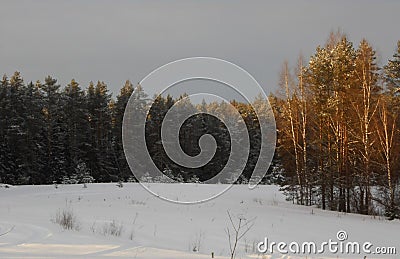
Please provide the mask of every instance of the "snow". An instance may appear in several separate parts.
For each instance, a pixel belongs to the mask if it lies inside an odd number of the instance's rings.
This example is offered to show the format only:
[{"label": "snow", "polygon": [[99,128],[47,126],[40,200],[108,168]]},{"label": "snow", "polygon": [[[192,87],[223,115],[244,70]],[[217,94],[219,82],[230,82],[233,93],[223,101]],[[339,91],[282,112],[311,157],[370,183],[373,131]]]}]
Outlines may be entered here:
[{"label": "snow", "polygon": [[[124,183],[121,189],[114,184],[89,184],[87,189],[82,185],[36,186],[14,186],[10,188],[0,188],[0,258],[151,258],[158,259],[201,258],[210,258],[213,251],[216,258],[228,258],[229,250],[226,228],[230,226],[227,210],[234,216],[240,215],[248,219],[256,217],[254,226],[241,241],[236,258],[305,258],[307,256],[274,254],[258,255],[255,246],[266,237],[271,241],[298,242],[313,241],[322,242],[331,239],[336,240],[336,233],[340,230],[344,230],[348,233],[349,241],[370,242],[377,246],[395,246],[398,254],[400,250],[399,241],[400,221],[388,221],[383,218],[326,211],[317,208],[294,205],[286,200],[277,186],[259,186],[251,191],[246,185],[236,185],[220,196],[208,202],[191,205],[176,204],[162,200],[152,195],[137,183]],[[151,183],[151,190],[170,188],[170,192],[176,192],[176,199],[186,199],[209,193],[221,188],[215,185],[191,184],[163,184]],[[65,230],[53,222],[57,212],[66,209],[72,210],[80,226],[80,231]],[[122,226],[121,236],[104,235],[104,228],[112,222]],[[364,255],[334,255],[329,254],[308,256],[307,258],[363,258]],[[393,255],[380,256],[367,255],[367,258],[397,258]],[[193,247],[199,247],[198,252],[193,252]]]}]

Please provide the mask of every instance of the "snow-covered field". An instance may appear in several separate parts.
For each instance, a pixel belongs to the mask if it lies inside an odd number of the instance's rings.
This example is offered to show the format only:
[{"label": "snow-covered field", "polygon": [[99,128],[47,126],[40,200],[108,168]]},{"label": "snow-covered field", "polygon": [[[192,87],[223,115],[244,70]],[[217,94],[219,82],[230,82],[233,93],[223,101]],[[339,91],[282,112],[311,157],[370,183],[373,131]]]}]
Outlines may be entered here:
[{"label": "snow-covered field", "polygon": [[[53,186],[20,186],[0,189],[0,258],[150,258],[155,259],[210,258],[213,251],[216,258],[228,258],[229,246],[226,230],[230,225],[227,210],[235,218],[239,215],[243,218],[250,219],[256,217],[254,226],[241,240],[236,258],[306,258],[306,255],[283,255],[277,252],[264,255],[257,254],[256,245],[266,237],[271,241],[298,242],[312,241],[321,242],[336,239],[336,233],[340,230],[345,230],[348,235],[348,241],[370,242],[375,246],[395,246],[398,254],[385,256],[369,255],[365,258],[398,258],[400,251],[400,221],[390,222],[378,217],[356,215],[325,211],[315,208],[294,205],[286,201],[276,186],[259,186],[252,191],[245,186],[235,186],[222,195],[208,202],[192,205],[183,205],[164,201],[152,195],[137,183],[126,183],[121,189],[114,184],[89,184],[87,189],[79,185],[60,185],[57,189]],[[212,192],[218,186],[212,185],[153,184],[152,189],[167,188],[177,192],[177,198],[202,193]],[[72,211],[78,223],[79,230],[63,230],[59,225],[54,223],[57,213],[64,210]],[[364,258],[364,254],[347,256],[328,254],[322,255],[307,255],[307,258]],[[108,233],[112,227],[122,233],[115,236]]]}]

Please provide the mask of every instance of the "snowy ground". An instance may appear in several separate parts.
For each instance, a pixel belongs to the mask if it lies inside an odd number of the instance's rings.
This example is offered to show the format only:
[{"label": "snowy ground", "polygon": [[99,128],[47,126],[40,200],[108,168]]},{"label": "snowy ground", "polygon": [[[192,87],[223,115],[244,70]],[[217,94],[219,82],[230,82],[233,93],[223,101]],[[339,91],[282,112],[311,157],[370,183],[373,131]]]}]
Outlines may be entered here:
[{"label": "snowy ground", "polygon": [[[271,241],[298,242],[312,241],[321,242],[331,239],[336,240],[336,233],[340,230],[345,230],[348,235],[348,241],[370,242],[377,246],[394,246],[397,250],[397,255],[380,256],[368,254],[366,258],[398,258],[400,251],[400,221],[390,222],[378,217],[365,216],[325,211],[316,208],[297,206],[286,201],[276,186],[260,186],[251,191],[245,186],[235,186],[217,198],[202,204],[190,205],[176,204],[164,201],[150,194],[138,184],[130,183],[119,189],[115,184],[90,184],[87,189],[79,185],[61,185],[57,189],[53,186],[22,186],[6,188],[0,186],[0,258],[150,258],[154,259],[211,258],[211,252],[215,253],[215,258],[228,258],[229,248],[226,229],[229,225],[228,209],[233,216],[240,215],[248,219],[256,217],[255,225],[242,240],[238,249],[238,258],[306,258],[306,255],[283,255],[279,253],[260,255],[256,253],[256,244],[266,237]],[[53,222],[58,211],[68,208],[73,211],[80,226],[80,231],[64,230]],[[189,185],[184,187],[178,184],[154,184],[153,188],[169,188],[177,192],[177,198],[182,195],[182,187],[191,190],[184,195],[212,192],[216,186],[210,185]],[[113,222],[118,226],[122,225],[122,233],[119,237],[104,234],[106,226]],[[307,256],[307,258],[364,258],[364,254],[347,256],[329,254]],[[192,252],[196,246],[199,252]]]}]

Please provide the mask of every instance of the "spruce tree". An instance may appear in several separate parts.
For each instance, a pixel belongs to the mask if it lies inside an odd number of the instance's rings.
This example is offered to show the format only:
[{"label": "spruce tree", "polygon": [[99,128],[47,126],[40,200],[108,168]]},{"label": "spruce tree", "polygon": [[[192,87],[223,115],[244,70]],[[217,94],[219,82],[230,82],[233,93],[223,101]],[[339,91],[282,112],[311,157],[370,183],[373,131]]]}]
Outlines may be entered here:
[{"label": "spruce tree", "polygon": [[64,107],[65,115],[64,121],[66,124],[66,142],[67,152],[65,157],[67,169],[67,173],[73,172],[77,165],[74,162],[86,157],[86,153],[90,152],[89,135],[89,131],[88,114],[85,94],[77,82],[73,78],[70,83],[65,87],[63,95],[63,100],[65,103]]},{"label": "spruce tree", "polygon": [[13,179],[12,170],[14,167],[12,163],[13,158],[9,144],[9,137],[10,139],[9,130],[9,126],[10,94],[10,86],[8,76],[4,75],[0,83],[0,183],[5,183],[12,184],[14,183]]},{"label": "spruce tree", "polygon": [[113,135],[112,140],[112,151],[115,163],[118,170],[118,178],[123,179],[128,178],[132,176],[131,172],[127,163],[123,149],[122,138],[122,127],[124,114],[126,106],[133,92],[134,88],[131,82],[127,80],[124,85],[121,89],[116,101],[112,108],[113,121],[112,125],[113,127],[112,131]]},{"label": "spruce tree", "polygon": [[394,94],[398,96],[400,95],[400,39],[397,43],[397,49],[394,55],[393,54],[393,58],[388,61],[387,65],[384,66],[385,77],[388,87],[392,94]]},{"label": "spruce tree", "polygon": [[24,88],[22,95],[24,110],[23,116],[25,132],[24,141],[25,143],[23,147],[26,150],[21,155],[24,159],[26,166],[26,176],[29,181],[29,184],[38,184],[47,182],[48,180],[43,171],[45,160],[43,159],[45,155],[45,142],[41,132],[45,126],[42,114],[42,98],[41,100],[39,85],[31,82]]},{"label": "spruce tree", "polygon": [[107,85],[103,82],[99,82],[95,85],[91,82],[88,89],[86,98],[87,100],[88,118],[89,124],[88,144],[89,148],[86,156],[88,165],[90,169],[93,173],[96,179],[103,181],[110,181],[110,175],[117,175],[118,173],[117,167],[112,148],[112,112],[110,108],[111,96],[108,92]]},{"label": "spruce tree", "polygon": [[42,138],[44,143],[43,148],[43,162],[42,175],[46,175],[46,181],[52,182],[57,181],[61,181],[62,177],[67,174],[68,169],[67,166],[67,157],[68,152],[67,147],[67,129],[65,109],[64,110],[65,100],[60,92],[60,86],[55,79],[48,75],[45,79],[43,84],[37,82],[41,93],[42,105],[41,113],[44,126],[41,131]]}]

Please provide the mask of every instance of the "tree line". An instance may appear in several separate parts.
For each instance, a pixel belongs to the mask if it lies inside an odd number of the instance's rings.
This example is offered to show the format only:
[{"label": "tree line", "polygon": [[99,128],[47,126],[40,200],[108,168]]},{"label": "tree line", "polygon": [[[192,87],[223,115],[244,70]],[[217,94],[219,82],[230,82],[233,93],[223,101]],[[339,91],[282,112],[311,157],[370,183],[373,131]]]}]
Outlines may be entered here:
[{"label": "tree line", "polygon": [[[212,110],[221,118],[229,119],[230,114],[227,104],[214,102],[195,105],[184,95],[174,99],[172,96],[156,96],[152,99],[147,96],[140,85],[134,87],[131,82],[127,81],[114,101],[104,82],[91,83],[85,90],[74,80],[62,88],[53,77],[49,76],[42,82],[30,82],[26,84],[18,71],[9,78],[5,75],[0,83],[0,182],[11,184],[40,184],[85,182],[91,179],[98,182],[123,181],[136,181],[126,161],[122,141],[122,125],[125,108],[131,96],[144,103],[153,100],[147,118],[145,134],[147,149],[158,169],[173,179],[179,181],[205,181],[218,174],[224,167],[229,157],[231,141],[228,130],[220,119],[205,113]],[[211,161],[202,167],[193,169],[176,164],[166,154],[161,141],[161,126],[166,113],[178,101],[178,108],[184,113],[191,110],[201,112],[185,121],[180,131],[180,143],[183,151],[192,156],[200,153],[199,140],[203,134],[212,134],[217,141],[217,150]],[[245,181],[249,178],[257,160],[260,146],[260,130],[255,112],[251,105],[232,101],[232,105],[237,108],[242,115],[249,130],[251,148],[249,159],[239,181]],[[141,113],[145,111],[144,106],[134,112]],[[152,179],[141,179],[148,181]]]},{"label": "tree line", "polygon": [[114,102],[104,82],[92,83],[92,81],[85,91],[79,85],[74,79],[62,90],[56,79],[50,76],[46,77],[44,82],[32,82],[25,84],[20,73],[16,72],[9,78],[5,75],[0,83],[0,182],[12,184],[47,184],[60,181],[77,173],[83,167],[89,170],[93,178],[99,181],[110,181],[118,179],[125,179],[131,175],[123,154],[120,130],[125,106],[134,88],[128,80]]},{"label": "tree line", "polygon": [[[317,205],[324,209],[367,214],[385,213],[391,218],[399,217],[400,197],[400,121],[398,117],[400,106],[400,40],[392,58],[381,68],[376,61],[376,52],[367,40],[362,40],[356,49],[343,33],[332,33],[325,45],[317,47],[315,52],[307,62],[301,55],[294,69],[287,62],[283,64],[278,91],[269,97],[277,125],[277,148],[269,172],[262,182],[280,183],[289,199],[301,205]],[[130,81],[126,82],[114,100],[104,82],[91,83],[84,89],[74,80],[63,87],[50,75],[43,81],[25,83],[20,73],[16,72],[10,77],[4,76],[0,82],[0,182],[12,184],[41,184],[60,183],[72,178],[73,182],[92,180],[99,182],[136,180],[130,171],[123,149],[121,132],[125,108],[131,95],[143,101],[149,100],[140,85],[134,87]],[[220,118],[228,118],[230,114],[226,103],[206,103],[194,104],[184,95],[177,98],[170,96],[155,96],[146,121],[146,142],[148,151],[157,167],[171,178],[180,181],[206,181],[220,172],[227,162],[231,141],[228,130]],[[195,156],[201,151],[198,142],[203,134],[212,134],[217,142],[217,152],[208,164],[199,168],[186,168],[176,164],[170,159],[163,148],[161,140],[161,124],[168,110],[178,102],[183,111],[195,110],[199,113],[185,121],[180,131],[180,145],[188,155]],[[246,166],[237,182],[247,182],[258,159],[261,136],[259,123],[252,105],[269,105],[257,98],[253,104],[230,101],[245,121],[250,139],[250,151]],[[211,109],[219,118],[207,114]],[[87,180],[78,180],[80,174]]]},{"label": "tree line", "polygon": [[274,108],[278,131],[277,151],[281,167],[286,177],[286,192],[291,199],[300,204],[309,205],[317,204],[325,209],[366,214],[382,213],[381,207],[390,218],[400,217],[400,194],[399,188],[400,170],[400,121],[398,117],[400,106],[400,40],[392,58],[381,68],[376,62],[376,52],[367,40],[363,39],[356,49],[346,36],[339,32],[332,33],[324,46],[319,46],[307,62],[300,56],[296,66],[291,69],[286,61],[282,69],[279,86],[280,90],[270,98]]}]

